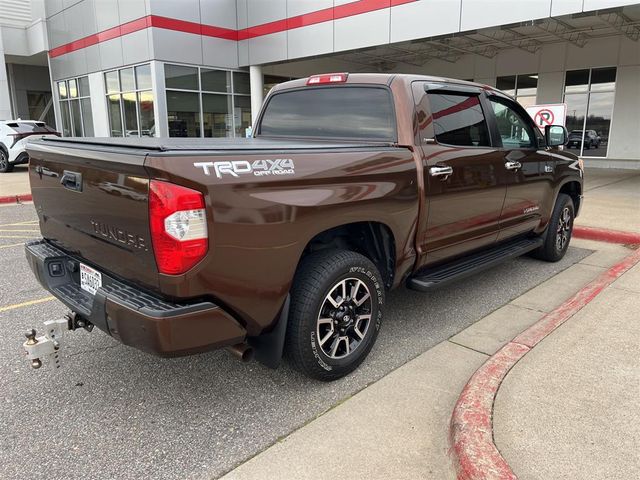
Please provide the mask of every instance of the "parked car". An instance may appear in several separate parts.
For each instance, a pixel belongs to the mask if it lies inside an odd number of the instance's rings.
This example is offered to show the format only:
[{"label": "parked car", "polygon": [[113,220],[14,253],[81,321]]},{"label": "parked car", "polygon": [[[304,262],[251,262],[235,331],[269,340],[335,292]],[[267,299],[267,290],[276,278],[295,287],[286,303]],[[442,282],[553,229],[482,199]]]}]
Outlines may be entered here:
[{"label": "parked car", "polygon": [[[568,249],[574,219],[582,202],[583,171],[577,156],[554,148],[566,142],[567,133],[563,126],[548,126],[543,136],[524,109],[507,95],[485,85],[433,77],[387,74],[330,74],[292,81],[275,86],[267,97],[249,139],[112,138],[108,139],[44,138],[29,144],[31,188],[43,238],[25,246],[29,264],[42,285],[74,312],[61,322],[67,329],[93,325],[127,345],[163,356],[185,355],[225,346],[242,359],[254,352],[257,359],[275,369],[284,353],[298,370],[321,380],[335,380],[354,370],[370,352],[382,325],[386,291],[402,285],[425,293],[527,252],[547,261],[559,261]],[[50,340],[30,332],[25,347],[35,366],[39,363],[33,341],[43,350]],[[131,193],[124,196],[114,183]]]},{"label": "parked car", "polygon": [[15,165],[27,163],[29,159],[26,149],[26,139],[32,135],[44,136],[48,135],[59,136],[59,133],[52,128],[48,126],[43,122],[19,120],[9,120],[7,121],[0,121],[0,173],[4,173],[11,172]]},{"label": "parked car", "polygon": [[[600,146],[601,140],[596,131],[592,130],[587,130],[584,136],[584,149],[597,148]],[[580,148],[583,140],[583,130],[572,130],[569,135],[567,146],[569,148],[573,147]]]}]

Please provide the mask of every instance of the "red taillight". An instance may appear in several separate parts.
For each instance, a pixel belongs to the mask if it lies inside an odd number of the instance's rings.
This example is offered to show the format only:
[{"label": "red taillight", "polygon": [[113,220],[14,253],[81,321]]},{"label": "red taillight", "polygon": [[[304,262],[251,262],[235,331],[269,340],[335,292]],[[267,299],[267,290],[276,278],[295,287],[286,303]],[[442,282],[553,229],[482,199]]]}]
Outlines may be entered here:
[{"label": "red taillight", "polygon": [[313,85],[333,83],[343,83],[347,81],[348,73],[333,73],[331,74],[315,75],[308,78],[307,85]]},{"label": "red taillight", "polygon": [[208,236],[204,198],[200,192],[184,187],[161,181],[151,180],[149,192],[149,218],[152,241],[156,262],[160,273],[175,275],[185,273],[202,259],[208,251]]}]

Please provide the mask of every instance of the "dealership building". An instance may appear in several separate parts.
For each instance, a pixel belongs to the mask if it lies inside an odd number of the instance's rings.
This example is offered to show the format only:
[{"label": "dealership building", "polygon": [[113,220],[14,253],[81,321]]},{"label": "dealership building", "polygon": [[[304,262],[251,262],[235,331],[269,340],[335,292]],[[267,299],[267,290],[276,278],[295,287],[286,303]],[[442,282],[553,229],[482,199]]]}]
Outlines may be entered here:
[{"label": "dealership building", "polygon": [[579,150],[589,166],[640,168],[640,3],[616,0],[120,0],[13,0],[0,2],[0,119],[17,118],[39,120],[52,124],[66,136],[174,136],[207,137],[244,136],[268,89],[279,82],[323,72],[388,72],[425,74],[471,80],[506,90],[525,106],[566,104],[566,119],[554,119],[554,123],[566,122],[567,129],[582,131],[599,139],[594,145],[585,140]]}]

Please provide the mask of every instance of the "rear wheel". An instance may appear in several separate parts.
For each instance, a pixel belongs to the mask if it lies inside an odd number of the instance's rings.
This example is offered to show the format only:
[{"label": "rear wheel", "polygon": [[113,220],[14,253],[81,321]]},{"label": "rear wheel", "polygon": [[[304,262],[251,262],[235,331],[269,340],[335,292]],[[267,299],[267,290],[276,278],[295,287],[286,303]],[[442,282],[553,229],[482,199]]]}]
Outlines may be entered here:
[{"label": "rear wheel", "polygon": [[381,324],[384,299],[384,291],[379,272],[369,259],[355,252],[342,250],[329,250],[314,253],[303,259],[295,278],[291,293],[291,306],[285,346],[285,354],[296,369],[313,378],[328,381],[343,377],[355,369],[367,356],[374,344]]},{"label": "rear wheel", "polygon": [[571,238],[575,213],[575,209],[572,198],[565,194],[559,194],[554,209],[547,231],[545,235],[545,240],[542,246],[533,252],[533,256],[540,259],[551,262],[557,262],[563,258],[568,248]]},{"label": "rear wheel", "polygon": [[4,150],[0,149],[0,173],[7,173],[12,171],[13,169],[13,164],[9,163],[8,156]]}]

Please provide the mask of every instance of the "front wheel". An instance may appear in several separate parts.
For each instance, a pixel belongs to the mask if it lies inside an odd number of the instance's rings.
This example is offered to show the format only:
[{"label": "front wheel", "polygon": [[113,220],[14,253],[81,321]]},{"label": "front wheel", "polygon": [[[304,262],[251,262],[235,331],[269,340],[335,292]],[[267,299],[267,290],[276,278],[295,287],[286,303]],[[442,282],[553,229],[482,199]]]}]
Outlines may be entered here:
[{"label": "front wheel", "polygon": [[540,259],[551,262],[557,262],[563,258],[568,248],[571,238],[575,213],[575,209],[573,201],[570,196],[563,194],[559,194],[548,226],[543,245],[533,252],[533,256]]},{"label": "front wheel", "polygon": [[5,150],[0,149],[0,173],[7,173],[12,171],[13,169],[13,164],[10,163],[8,159],[8,155],[3,151]]},{"label": "front wheel", "polygon": [[382,320],[382,310],[385,294],[380,275],[374,264],[366,257],[355,252],[343,250],[327,250],[311,254],[303,259],[294,280],[291,292],[291,304],[285,346],[285,355],[296,369],[311,377],[326,381],[338,379],[355,370],[366,357],[374,345]]}]

